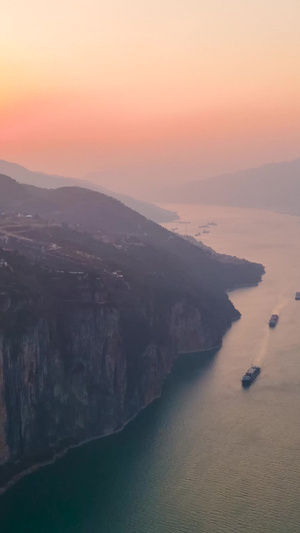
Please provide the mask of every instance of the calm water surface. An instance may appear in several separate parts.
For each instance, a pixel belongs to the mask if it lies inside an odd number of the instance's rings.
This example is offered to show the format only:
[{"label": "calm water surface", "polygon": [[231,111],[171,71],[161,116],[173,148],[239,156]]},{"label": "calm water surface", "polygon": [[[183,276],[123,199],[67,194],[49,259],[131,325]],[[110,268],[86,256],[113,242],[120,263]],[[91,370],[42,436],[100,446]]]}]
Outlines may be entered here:
[{"label": "calm water surface", "polygon": [[[254,210],[188,206],[172,206],[188,222],[188,232],[193,235],[199,231],[198,226],[210,220],[218,222],[202,240],[219,251],[261,262],[266,266],[267,273],[260,286],[231,292],[230,297],[243,316],[225,336],[222,348],[218,352],[181,357],[165,386],[162,398],[151,405],[121,433],[72,450],[61,460],[25,478],[0,498],[0,533],[236,533],[245,532],[300,533],[300,436],[299,417],[300,395],[300,303],[294,300],[294,292],[300,289],[300,225],[299,218]],[[242,375],[252,363],[261,364],[262,372],[250,389],[244,391],[239,383]],[[268,326],[268,318],[274,311],[280,315],[278,326],[272,331]],[[185,226],[172,223],[169,227],[178,226],[183,233]]]}]

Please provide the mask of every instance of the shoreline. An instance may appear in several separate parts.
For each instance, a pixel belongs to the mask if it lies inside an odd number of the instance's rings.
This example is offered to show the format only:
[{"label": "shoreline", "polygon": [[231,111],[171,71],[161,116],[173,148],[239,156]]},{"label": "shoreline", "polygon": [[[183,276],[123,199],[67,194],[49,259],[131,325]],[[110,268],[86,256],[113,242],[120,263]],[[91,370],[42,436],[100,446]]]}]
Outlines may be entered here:
[{"label": "shoreline", "polygon": [[[220,349],[222,345],[222,341],[221,344],[215,347],[212,347],[196,351],[184,352],[180,353],[175,357],[174,362],[170,371],[163,382],[161,391],[158,395],[153,397],[146,405],[140,407],[136,414],[129,419],[125,421],[121,427],[107,433],[86,439],[75,444],[68,446],[59,452],[53,455],[51,459],[34,464],[23,471],[13,476],[7,484],[0,488],[0,497],[15,485],[23,478],[46,466],[53,464],[58,460],[62,458],[71,450],[85,445],[91,442],[117,434],[124,430],[127,425],[140,415],[139,414],[155,401],[161,398],[163,391],[163,385],[172,372],[175,363],[177,359],[186,355],[197,354],[202,354],[216,351]],[[224,336],[228,330],[222,335]]]},{"label": "shoreline", "polygon": [[[109,432],[83,440],[75,444],[70,445],[53,455],[50,459],[36,463],[15,475],[2,487],[0,487],[0,497],[17,483],[24,477],[33,473],[41,468],[52,464],[67,454],[69,450],[80,447],[90,442],[110,436],[119,433],[145,409],[156,400],[162,396],[163,389],[163,385],[170,375],[177,359],[185,355],[194,354],[201,354],[208,352],[218,351],[222,346],[223,339],[228,330],[233,326],[231,325],[240,319],[241,315],[232,318],[231,323],[222,335],[221,343],[217,346],[212,347],[196,351],[184,352],[177,354],[174,360],[170,371],[162,383],[162,387],[160,393],[152,398],[147,404],[140,407],[135,415],[125,421],[121,427]],[[258,284],[262,282],[262,277],[257,283],[246,285],[236,286],[225,291],[226,293],[243,288],[249,288],[257,286]]]}]

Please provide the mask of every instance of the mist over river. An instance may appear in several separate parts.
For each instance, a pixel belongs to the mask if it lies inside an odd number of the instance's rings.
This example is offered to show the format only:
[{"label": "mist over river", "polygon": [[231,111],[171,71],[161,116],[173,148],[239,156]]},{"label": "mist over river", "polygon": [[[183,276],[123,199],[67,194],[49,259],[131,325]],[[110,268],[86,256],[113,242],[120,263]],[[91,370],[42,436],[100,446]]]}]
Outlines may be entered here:
[{"label": "mist over river", "polygon": [[[185,224],[170,223],[165,226],[193,236],[204,229],[198,227],[215,221],[199,239],[219,252],[234,255],[264,264],[267,272],[259,286],[231,291],[230,298],[243,315],[229,330],[219,351],[180,357],[164,388],[162,397],[146,409],[120,433],[71,450],[61,459],[26,477],[0,497],[0,533],[241,533],[297,533],[300,529],[300,432],[299,417],[300,395],[300,302],[294,300],[295,291],[300,290],[300,218],[252,209],[167,205],[169,209],[177,211]],[[241,377],[251,364],[260,364],[262,373],[248,390],[241,388]],[[268,321],[272,313],[280,314],[277,328],[269,329]]]}]

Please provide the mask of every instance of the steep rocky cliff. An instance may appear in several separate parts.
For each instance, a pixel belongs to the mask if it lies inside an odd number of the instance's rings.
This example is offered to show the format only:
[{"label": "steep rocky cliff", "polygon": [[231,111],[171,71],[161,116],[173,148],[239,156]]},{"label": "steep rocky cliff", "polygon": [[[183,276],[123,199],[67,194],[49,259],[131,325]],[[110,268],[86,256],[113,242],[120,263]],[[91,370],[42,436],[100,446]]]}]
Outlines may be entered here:
[{"label": "steep rocky cliff", "polygon": [[178,353],[219,346],[225,331],[239,315],[224,295],[209,302],[197,295],[170,294],[159,289],[142,293],[138,286],[129,291],[113,288],[108,302],[104,294],[102,280],[87,278],[84,282],[76,280],[77,290],[72,291],[72,298],[53,293],[50,282],[44,272],[40,278],[35,271],[32,278],[39,287],[39,296],[25,290],[23,279],[11,288],[10,302],[0,314],[0,465],[0,483],[3,487],[11,478],[31,465],[48,459],[69,446],[94,437],[116,431],[161,393],[162,385]]},{"label": "steep rocky cliff", "polygon": [[244,262],[223,265],[218,258],[182,240],[182,257],[175,250],[172,235],[168,231],[154,228],[159,237],[158,241],[125,236],[107,237],[100,233],[90,234],[61,225],[47,223],[41,219],[10,215],[0,217],[0,308],[0,487],[5,487],[9,481],[31,466],[50,459],[70,446],[92,438],[116,431],[161,393],[163,383],[179,353],[203,350],[219,346],[225,332],[239,316],[223,289],[242,283],[259,283],[263,270],[262,266]]}]

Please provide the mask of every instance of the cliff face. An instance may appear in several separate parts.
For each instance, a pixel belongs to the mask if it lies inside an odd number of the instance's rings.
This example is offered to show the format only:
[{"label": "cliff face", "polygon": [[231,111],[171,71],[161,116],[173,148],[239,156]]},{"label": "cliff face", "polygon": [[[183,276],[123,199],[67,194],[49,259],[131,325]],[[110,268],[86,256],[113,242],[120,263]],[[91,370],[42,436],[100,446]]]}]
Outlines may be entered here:
[{"label": "cliff face", "polygon": [[[100,232],[90,233],[63,225],[48,223],[40,218],[15,215],[0,216],[0,304],[0,490],[14,477],[34,465],[50,459],[70,446],[92,438],[116,431],[161,393],[162,385],[178,354],[220,346],[224,332],[239,315],[223,291],[236,285],[259,283],[263,270],[262,266],[246,262],[224,263],[204,249],[200,249],[130,212],[124,207],[127,218],[140,236],[105,235]],[[123,218],[114,217],[120,228]]]},{"label": "cliff face", "polygon": [[165,302],[158,293],[147,297],[137,293],[129,300],[119,301],[118,308],[110,304],[95,303],[98,295],[94,293],[91,301],[68,302],[64,300],[57,302],[56,308],[36,303],[27,299],[11,305],[1,322],[0,335],[0,486],[4,486],[14,476],[31,465],[50,458],[69,446],[91,438],[116,431],[161,393],[162,385],[178,353],[213,347],[220,344],[224,332],[238,315],[228,300],[222,302],[222,318],[210,324],[203,322],[201,306],[190,302]]}]

